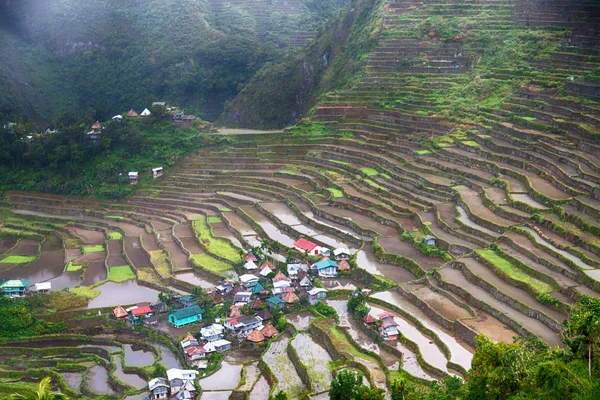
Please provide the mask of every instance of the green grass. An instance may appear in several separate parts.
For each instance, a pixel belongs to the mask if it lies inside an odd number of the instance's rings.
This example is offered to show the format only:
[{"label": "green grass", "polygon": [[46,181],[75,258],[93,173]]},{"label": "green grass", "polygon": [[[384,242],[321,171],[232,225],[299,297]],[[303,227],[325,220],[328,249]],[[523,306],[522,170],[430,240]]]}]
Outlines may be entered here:
[{"label": "green grass", "polygon": [[155,268],[163,277],[167,277],[171,275],[171,270],[167,258],[167,254],[162,250],[149,251],[151,261]]},{"label": "green grass", "polygon": [[212,224],[214,223],[218,223],[222,222],[221,218],[216,216],[210,216],[212,217],[208,217],[208,223]]},{"label": "green grass", "polygon": [[364,179],[364,182],[368,184],[370,186],[376,189],[385,190],[385,188],[384,188],[375,182],[369,179]]},{"label": "green grass", "polygon": [[227,272],[232,270],[231,265],[216,259],[211,256],[207,254],[195,254],[190,256],[191,261],[198,267],[222,277],[228,277]]},{"label": "green grass", "polygon": [[220,211],[223,212],[232,212],[233,210],[229,208],[225,207],[220,208]]},{"label": "green grass", "polygon": [[132,279],[135,279],[136,277],[130,266],[126,265],[124,266],[118,266],[109,268],[108,280],[119,283]]},{"label": "green grass", "polygon": [[85,253],[102,252],[105,250],[103,245],[95,245],[93,246],[83,246],[83,252]]},{"label": "green grass", "polygon": [[492,250],[488,249],[478,250],[477,253],[482,257],[513,279],[524,283],[530,286],[540,293],[547,293],[555,291],[552,285],[548,284],[530,276],[520,269],[516,267],[511,263],[501,257]]},{"label": "green grass", "polygon": [[208,251],[213,254],[235,263],[239,262],[240,257],[237,248],[227,241],[213,236],[209,226],[206,221],[207,220],[199,220],[193,221],[193,227],[196,234],[201,242],[201,244],[205,246]]},{"label": "green grass", "polygon": [[0,260],[0,263],[11,264],[21,264],[28,263],[33,261],[38,257],[34,256],[19,256],[15,255],[13,256],[8,256]]},{"label": "green grass", "polygon": [[462,145],[463,144],[467,146],[476,148],[480,147],[478,143],[474,141],[468,140],[464,141],[462,141]]},{"label": "green grass", "polygon": [[453,186],[452,188],[458,191],[467,189],[467,187],[463,185],[456,185],[458,186]]},{"label": "green grass", "polygon": [[342,161],[330,159],[328,161],[339,164],[347,166],[350,165],[350,164],[351,163]]},{"label": "green grass", "polygon": [[380,173],[378,171],[372,168],[364,167],[366,168],[361,168],[361,170],[365,175],[370,177],[372,176],[376,176]]},{"label": "green grass", "polygon": [[120,216],[114,216],[108,215],[110,216],[105,216],[106,219],[112,219],[118,221],[120,221],[124,219],[124,217]]},{"label": "green grass", "polygon": [[428,150],[418,150],[416,152],[418,155],[422,155],[423,156],[431,154],[432,153]]},{"label": "green grass", "polygon": [[538,119],[534,117],[523,116],[525,117],[520,117],[523,119],[527,121],[535,121]]},{"label": "green grass", "polygon": [[70,261],[67,265],[66,267],[66,271],[69,272],[74,272],[82,270],[84,267],[84,265],[74,265],[72,261]]},{"label": "green grass", "polygon": [[340,198],[344,197],[344,195],[342,191],[338,189],[334,188],[327,188],[327,190],[331,193],[334,198]]},{"label": "green grass", "polygon": [[109,232],[109,238],[112,240],[121,240],[123,236],[120,232]]},{"label": "green grass", "polygon": [[392,177],[387,174],[383,173],[382,172],[381,176],[386,179],[391,180],[392,180]]},{"label": "green grass", "polygon": [[93,288],[87,287],[78,287],[76,288],[72,288],[69,290],[70,292],[88,299],[92,299],[100,295],[102,291],[91,289]]}]

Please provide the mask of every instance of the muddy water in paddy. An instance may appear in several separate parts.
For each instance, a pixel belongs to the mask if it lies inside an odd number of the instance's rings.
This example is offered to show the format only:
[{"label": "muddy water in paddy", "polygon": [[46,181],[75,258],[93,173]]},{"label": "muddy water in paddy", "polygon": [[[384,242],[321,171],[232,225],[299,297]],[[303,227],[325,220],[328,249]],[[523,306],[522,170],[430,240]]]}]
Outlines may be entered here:
[{"label": "muddy water in paddy", "polygon": [[118,304],[123,305],[127,305],[142,302],[157,302],[159,292],[155,290],[139,285],[135,280],[131,280],[121,283],[108,282],[96,287],[95,290],[100,290],[101,294],[89,302],[87,308],[97,308],[113,306]]},{"label": "muddy water in paddy", "polygon": [[116,394],[111,388],[108,383],[108,371],[103,366],[97,365],[89,369],[87,377],[87,384],[90,390],[95,393],[102,394],[107,394],[112,395]]},{"label": "muddy water in paddy", "polygon": [[0,240],[0,254],[4,253],[13,248],[16,243],[16,240]]},{"label": "muddy water in paddy", "polygon": [[163,345],[157,344],[152,345],[160,351],[162,360],[161,359],[161,363],[165,365],[167,369],[174,368],[183,368],[176,356],[170,349]]},{"label": "muddy water in paddy", "polygon": [[254,207],[246,206],[241,208],[259,225],[260,225],[270,238],[271,239],[279,242],[283,245],[289,247],[293,247],[295,240],[282,232],[272,223],[264,216],[257,211]]},{"label": "muddy water in paddy", "polygon": [[147,255],[143,250],[141,246],[139,238],[129,237],[124,237],[125,250],[126,254],[133,264],[135,268],[143,268],[151,266],[150,261]]},{"label": "muddy water in paddy", "polygon": [[225,218],[230,222],[231,226],[243,236],[256,236],[256,233],[248,223],[235,213],[230,212],[225,214]]},{"label": "muddy water in paddy", "polygon": [[258,367],[258,361],[252,363],[245,366],[246,374],[246,379],[245,384],[241,386],[238,390],[241,391],[251,391],[257,379],[260,374],[260,371]]},{"label": "muddy water in paddy", "polygon": [[303,312],[296,314],[291,314],[287,316],[287,320],[296,327],[297,330],[308,330],[310,323],[314,317],[313,313],[307,312]]},{"label": "muddy water in paddy", "polygon": [[231,390],[236,388],[240,382],[242,369],[242,364],[235,364],[227,361],[223,361],[219,370],[212,375],[206,378],[200,379],[200,386],[205,390]]},{"label": "muddy water in paddy", "polygon": [[120,381],[136,389],[141,389],[146,387],[146,381],[136,374],[129,374],[124,372],[121,362],[121,356],[114,356],[113,360],[116,367],[114,374]]},{"label": "muddy water in paddy", "polygon": [[396,306],[408,313],[417,319],[427,328],[436,333],[441,340],[449,349],[451,353],[450,361],[462,366],[469,371],[473,354],[466,348],[461,345],[455,338],[444,331],[436,324],[427,317],[419,308],[415,306],[397,292],[383,292],[372,295],[374,297]]},{"label": "muddy water in paddy", "polygon": [[142,367],[151,365],[155,362],[155,357],[153,353],[145,350],[134,345],[130,344],[125,344],[125,365],[130,366]]},{"label": "muddy water in paddy", "polygon": [[[49,282],[51,283],[53,291],[57,291],[61,290],[65,288],[72,288],[77,286],[81,284],[81,279],[82,271],[74,271],[72,272],[64,272],[57,277],[50,279]],[[27,278],[32,281],[39,282],[31,279],[33,278]]]},{"label": "muddy water in paddy", "polygon": [[149,233],[146,233],[142,235],[141,240],[142,243],[144,248],[149,251],[154,251],[159,249],[156,239],[154,235]]},{"label": "muddy water in paddy", "polygon": [[594,268],[587,264],[579,258],[567,252],[556,247],[542,238],[539,234],[532,229],[528,228],[529,227],[524,227],[525,230],[532,235],[539,244],[555,252],[568,259],[580,268],[585,269],[592,269]]},{"label": "muddy water in paddy", "polygon": [[233,244],[235,246],[239,248],[243,248],[242,244],[240,242],[229,230],[229,229],[224,226],[220,226],[221,224],[211,224],[213,227],[213,233],[215,237],[229,239]]},{"label": "muddy water in paddy", "polygon": [[179,239],[182,243],[183,247],[187,250],[192,254],[203,254],[204,250],[199,246],[198,239],[195,237],[183,237]]},{"label": "muddy water in paddy", "polygon": [[107,261],[108,267],[123,266],[128,265],[127,261],[124,258],[122,254],[123,248],[121,241],[115,240],[109,240],[108,243],[108,256]]},{"label": "muddy water in paddy", "polygon": [[83,286],[88,286],[101,281],[105,280],[107,277],[107,272],[106,267],[103,261],[97,261],[93,262],[90,262],[85,269],[84,273]]},{"label": "muddy water in paddy", "polygon": [[199,287],[208,289],[213,288],[218,284],[212,283],[206,280],[200,276],[192,272],[186,272],[184,273],[179,273],[175,274],[176,279],[181,281],[186,282]]},{"label": "muddy water in paddy", "polygon": [[29,279],[31,284],[46,281],[61,275],[64,269],[64,255],[63,251],[47,251],[41,253],[40,257],[32,263],[17,266],[11,270],[0,272],[0,278],[5,279],[14,279],[25,278]]},{"label": "muddy water in paddy", "polygon": [[287,392],[292,398],[296,398],[298,393],[301,391],[304,386],[293,365],[287,354],[287,347],[290,339],[288,335],[283,335],[276,341],[271,343],[269,349],[262,356],[263,361],[269,365],[278,381],[277,387],[275,389],[275,394],[280,390]]},{"label": "muddy water in paddy", "polygon": [[83,378],[83,374],[81,373],[75,373],[65,372],[60,374],[62,375],[62,376],[65,380],[69,388],[77,392],[80,392],[80,388]]},{"label": "muddy water in paddy", "polygon": [[106,238],[104,232],[100,231],[90,230],[92,229],[86,229],[75,227],[67,227],[66,230],[73,235],[79,238],[81,243],[85,245],[96,245],[103,244]]},{"label": "muddy water in paddy", "polygon": [[[231,391],[214,391],[212,392],[208,391],[204,391],[201,396],[201,400],[228,400],[232,393]],[[267,399],[268,395],[267,397],[264,397],[264,399]]]},{"label": "muddy water in paddy", "polygon": [[60,237],[57,232],[53,232],[53,233],[46,235],[41,247],[42,251],[63,251],[62,240]]},{"label": "muddy water in paddy", "polygon": [[332,360],[326,350],[315,341],[312,337],[305,333],[298,333],[291,343],[297,354],[300,361],[306,368],[309,378],[312,383],[314,392],[321,392],[329,389],[332,377],[328,364]]},{"label": "muddy water in paddy", "polygon": [[38,254],[38,247],[40,243],[39,241],[31,239],[20,239],[17,244],[15,248],[8,252],[8,254],[12,255],[35,256]]},{"label": "muddy water in paddy", "polygon": [[249,396],[249,400],[266,400],[269,396],[270,387],[266,379],[262,375],[254,386]]},{"label": "muddy water in paddy", "polygon": [[380,263],[377,258],[372,252],[371,248],[368,247],[358,252],[356,261],[359,267],[375,275],[381,275],[397,283],[407,282],[416,279],[416,276],[403,267]]},{"label": "muddy water in paddy", "polygon": [[362,348],[366,350],[371,351],[377,354],[381,357],[383,362],[388,368],[398,363],[398,358],[392,354],[381,350],[379,345],[364,332],[358,325],[358,323],[353,316],[348,313],[347,304],[347,300],[327,300],[326,303],[334,308],[338,314],[340,322],[338,326],[347,328],[351,336],[358,344]]}]

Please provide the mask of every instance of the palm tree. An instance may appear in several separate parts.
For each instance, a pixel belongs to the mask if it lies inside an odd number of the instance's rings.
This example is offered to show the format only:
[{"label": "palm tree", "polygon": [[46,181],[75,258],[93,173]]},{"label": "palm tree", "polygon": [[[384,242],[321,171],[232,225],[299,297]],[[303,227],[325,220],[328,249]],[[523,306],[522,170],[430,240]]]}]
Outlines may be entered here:
[{"label": "palm tree", "polygon": [[37,392],[29,393],[26,395],[14,393],[10,397],[11,400],[67,400],[70,398],[66,395],[58,392],[52,392],[52,385],[50,377],[45,377],[40,381]]}]

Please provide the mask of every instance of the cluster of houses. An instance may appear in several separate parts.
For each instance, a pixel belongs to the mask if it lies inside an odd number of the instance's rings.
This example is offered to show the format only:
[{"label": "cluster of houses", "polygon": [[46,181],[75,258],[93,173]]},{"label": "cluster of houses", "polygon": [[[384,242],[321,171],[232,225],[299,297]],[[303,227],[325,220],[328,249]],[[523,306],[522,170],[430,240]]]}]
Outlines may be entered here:
[{"label": "cluster of houses", "polygon": [[159,320],[158,315],[167,312],[168,308],[166,304],[161,302],[153,303],[151,304],[146,302],[144,303],[139,303],[136,305],[126,309],[121,306],[115,307],[112,312],[114,318],[118,320],[126,320],[135,325],[143,324],[147,326],[152,326],[157,324]]},{"label": "cluster of houses", "polygon": [[148,387],[150,394],[147,398],[152,400],[157,399],[161,399],[174,398],[178,400],[190,400],[196,398],[196,392],[195,381],[199,371],[193,370],[186,370],[173,368],[166,371],[167,378],[162,377],[154,378],[148,382]]},{"label": "cluster of houses", "polygon": [[0,292],[3,296],[12,298],[16,298],[25,296],[30,293],[46,293],[50,292],[51,288],[51,282],[46,282],[36,283],[30,287],[29,280],[23,279],[12,279],[10,280],[5,280],[0,283]]}]

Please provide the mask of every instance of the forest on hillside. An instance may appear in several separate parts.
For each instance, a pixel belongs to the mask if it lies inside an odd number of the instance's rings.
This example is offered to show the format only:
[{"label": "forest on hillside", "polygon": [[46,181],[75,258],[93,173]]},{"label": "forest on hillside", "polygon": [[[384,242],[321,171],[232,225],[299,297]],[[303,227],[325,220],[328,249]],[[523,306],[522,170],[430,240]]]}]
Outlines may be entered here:
[{"label": "forest on hillside", "polygon": [[225,101],[233,99],[258,70],[267,63],[276,63],[308,42],[329,18],[335,17],[349,1],[345,0],[305,0],[294,2],[271,0],[248,1],[235,5],[219,0],[162,0],[115,2],[104,0],[82,1],[66,1],[52,0],[41,3],[31,0],[15,2],[1,0],[0,8],[0,113],[13,119],[19,117],[47,124],[67,111],[82,116],[91,106],[102,120],[127,110],[144,106],[150,98],[165,100],[190,110],[208,120],[216,119],[221,112]]}]

